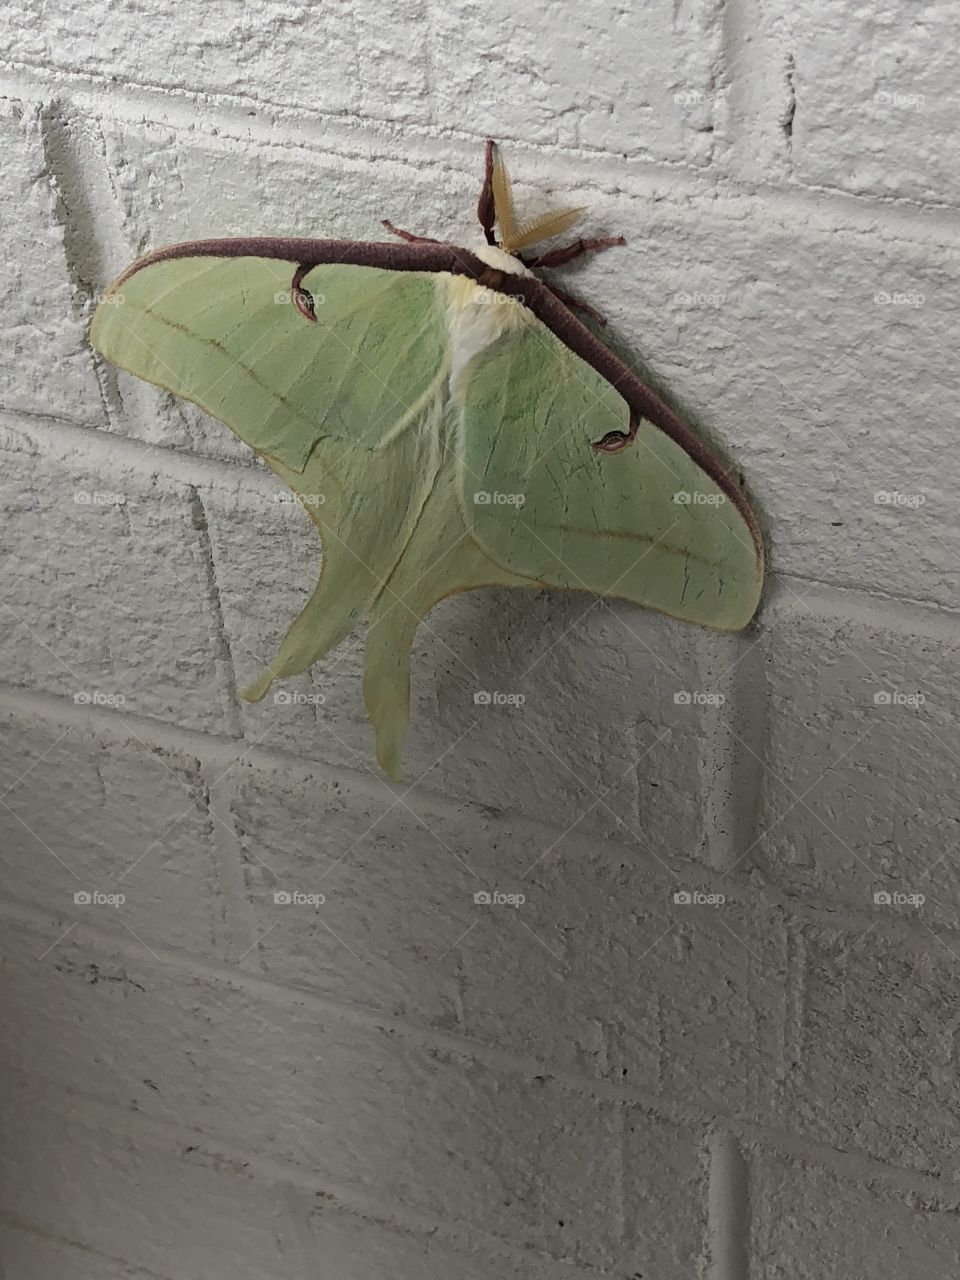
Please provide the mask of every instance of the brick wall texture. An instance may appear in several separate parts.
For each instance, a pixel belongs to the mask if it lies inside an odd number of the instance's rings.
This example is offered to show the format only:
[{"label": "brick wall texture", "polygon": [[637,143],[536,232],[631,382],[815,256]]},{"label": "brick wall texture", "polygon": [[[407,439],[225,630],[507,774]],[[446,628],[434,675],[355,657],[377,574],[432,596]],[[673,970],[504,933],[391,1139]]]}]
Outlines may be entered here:
[{"label": "brick wall texture", "polygon": [[[13,0],[0,10],[0,725],[0,948],[6,1026],[0,1049],[0,1247],[9,1280],[955,1280],[960,1271],[960,614],[960,450],[957,454],[960,162],[955,63],[960,11],[940,0],[909,8],[768,0],[652,0],[648,5],[315,0]],[[419,631],[413,658],[413,720],[402,786],[382,778],[361,704],[361,633],[260,706],[237,701],[313,588],[321,552],[303,511],[220,423],[103,363],[86,339],[97,295],[137,253],[187,238],[252,232],[382,239],[381,219],[473,246],[483,141],[501,140],[525,205],[586,204],[586,234],[626,236],[628,245],[565,273],[671,399],[738,459],[764,521],[772,572],[760,616],[742,636],[712,635],[615,603],[553,592],[474,592],[444,601]],[[523,706],[474,704],[478,689],[523,693]]]}]

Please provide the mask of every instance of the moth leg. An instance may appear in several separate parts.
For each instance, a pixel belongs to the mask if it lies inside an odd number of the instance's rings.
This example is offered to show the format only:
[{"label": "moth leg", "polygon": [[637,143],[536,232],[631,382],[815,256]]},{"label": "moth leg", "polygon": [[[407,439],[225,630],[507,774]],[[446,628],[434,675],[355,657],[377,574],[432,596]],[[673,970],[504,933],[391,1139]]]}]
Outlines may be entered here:
[{"label": "moth leg", "polygon": [[388,219],[381,220],[383,226],[393,234],[406,241],[414,243],[431,243],[435,244],[441,242],[433,238],[421,236],[402,229],[396,226]]},{"label": "moth leg", "polygon": [[605,326],[607,321],[595,308],[552,284],[543,282],[553,295],[566,306],[571,309],[577,310],[584,314],[589,316],[599,324]]},{"label": "moth leg", "polygon": [[599,251],[612,247],[626,245],[626,239],[621,236],[588,240],[580,239],[569,245],[552,250],[530,261],[527,265],[542,267],[556,267],[564,265],[585,254]]},{"label": "moth leg", "polygon": [[596,450],[611,453],[619,452],[630,444],[635,438],[638,431],[640,419],[631,407],[628,432],[613,431],[608,433],[598,441],[593,442],[592,447]]},{"label": "moth leg", "polygon": [[495,144],[492,139],[487,139],[485,150],[485,169],[483,182],[477,208],[478,218],[482,226],[487,244],[495,246],[497,242],[494,231],[496,216],[493,189],[493,179]]}]

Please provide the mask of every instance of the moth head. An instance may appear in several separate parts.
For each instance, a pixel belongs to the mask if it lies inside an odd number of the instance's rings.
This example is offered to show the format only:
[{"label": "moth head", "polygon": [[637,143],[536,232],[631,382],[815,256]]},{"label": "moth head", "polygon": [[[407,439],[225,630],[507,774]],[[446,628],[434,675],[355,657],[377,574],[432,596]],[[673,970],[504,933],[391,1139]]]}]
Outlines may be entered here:
[{"label": "moth head", "polygon": [[583,207],[571,207],[544,214],[537,218],[519,222],[515,213],[510,179],[499,148],[493,147],[493,165],[491,174],[493,199],[496,221],[500,231],[500,245],[508,254],[515,255],[525,249],[565,232],[577,222],[584,211]]}]

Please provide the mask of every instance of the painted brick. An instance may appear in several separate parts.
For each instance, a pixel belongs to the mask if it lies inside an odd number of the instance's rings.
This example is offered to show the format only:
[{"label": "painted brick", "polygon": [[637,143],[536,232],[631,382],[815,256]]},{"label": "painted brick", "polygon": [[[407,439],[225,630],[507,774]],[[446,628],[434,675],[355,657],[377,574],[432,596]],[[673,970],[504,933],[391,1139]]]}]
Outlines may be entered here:
[{"label": "painted brick", "polygon": [[55,1239],[47,1238],[39,1232],[3,1223],[0,1227],[0,1249],[10,1276],[42,1277],[46,1280],[168,1280],[155,1272],[149,1273],[118,1260],[91,1253],[86,1249]]},{"label": "painted brick", "polygon": [[[632,1108],[625,1111],[625,1157],[624,1190],[626,1233],[625,1274],[660,1276],[691,1276],[700,1274],[707,1237],[707,1166],[703,1148],[696,1135]],[[650,1212],[652,1205],[662,1203],[665,1213]]]},{"label": "painted brick", "polygon": [[384,1207],[398,1204],[496,1235],[514,1247],[532,1246],[585,1262],[608,1262],[620,1239],[615,1209],[619,1162],[616,1107],[560,1088],[543,1075],[514,1075],[365,1022],[325,1015],[300,1001],[258,996],[240,983],[194,976],[157,963],[144,949],[111,953],[100,937],[92,947],[79,929],[57,941],[63,930],[42,935],[12,927],[4,932],[10,1017],[22,1032],[0,1049],[0,1062],[55,1085],[177,1125],[187,1122],[214,1143],[219,1139],[255,1157],[288,1163],[323,1186],[344,1187]]},{"label": "painted brick", "polygon": [[[712,1108],[758,1113],[767,1106],[778,1054],[784,950],[776,924],[756,894],[716,877],[705,886],[701,875],[576,831],[561,836],[493,815],[477,807],[439,805],[416,793],[403,796],[310,774],[287,778],[245,771],[232,808],[246,862],[247,885],[260,947],[248,957],[279,983],[306,987],[533,1055],[541,1061],[642,1089],[647,1095],[684,1099],[692,1090]],[[674,903],[674,892],[726,892],[723,906]],[[276,894],[306,895],[300,902],[276,902]],[[506,898],[478,904],[475,893]]]},{"label": "painted brick", "polygon": [[940,1184],[918,1184],[916,1189],[895,1186],[879,1172],[873,1176],[851,1173],[846,1178],[809,1160],[788,1159],[770,1151],[757,1152],[750,1175],[750,1201],[755,1214],[751,1243],[752,1266],[770,1280],[819,1280],[827,1274],[843,1274],[853,1280],[901,1280],[905,1277],[922,1277],[926,1280],[953,1280],[960,1266],[960,1203],[954,1193]]},{"label": "painted brick", "polygon": [[763,859],[776,881],[812,905],[836,908],[841,905],[882,918],[916,919],[918,907],[908,897],[887,902],[875,894],[924,895],[920,919],[954,927],[960,903],[960,825],[953,801],[956,761],[960,746],[956,639],[950,621],[927,609],[843,609],[845,597],[799,586],[779,593],[764,619],[763,651],[769,700],[769,739],[764,754],[764,785],[756,846],[745,860]]},{"label": "painted brick", "polygon": [[787,1078],[781,1115],[784,1128],[841,1149],[857,1149],[889,1164],[954,1179],[960,1139],[956,1069],[956,984],[958,949],[955,937],[920,928],[913,937],[866,922],[862,929],[841,931],[810,925],[798,960],[801,985],[794,1066]]},{"label": "painted brick", "polygon": [[298,107],[314,113],[337,113],[394,119],[425,120],[422,101],[426,83],[422,5],[415,0],[402,0],[387,13],[364,11],[340,0],[319,10],[304,0],[292,4],[269,0],[253,13],[241,15],[231,5],[220,2],[204,10],[202,25],[185,19],[173,0],[154,0],[134,8],[114,0],[100,0],[86,12],[88,21],[79,24],[68,0],[39,9],[26,1],[5,9],[2,29],[7,58],[57,73],[83,71],[88,75],[188,92],[239,97],[252,102]]},{"label": "painted brick", "polygon": [[4,158],[4,181],[0,197],[0,220],[4,249],[0,272],[0,302],[3,318],[3,340],[7,357],[0,365],[0,405],[10,409],[58,415],[93,425],[103,425],[105,414],[81,318],[86,300],[74,288],[67,263],[62,220],[65,216],[45,153],[40,113],[34,104],[0,99],[0,135]]},{"label": "painted brick", "polygon": [[[782,990],[786,966],[784,944],[776,917],[754,893],[716,876],[712,881],[680,879],[657,906],[626,893],[623,907],[624,927],[611,937],[612,963],[606,980],[619,995],[606,1028],[608,1074],[649,1094],[686,1105],[694,1098],[698,1107],[720,1115],[768,1116],[771,1111],[773,1082],[781,1073]],[[697,895],[724,895],[721,905],[711,905]],[[691,894],[691,903],[674,903],[673,892]]]},{"label": "painted brick", "polygon": [[538,0],[521,10],[503,2],[492,7],[470,0],[458,5],[440,5],[435,10],[436,95],[439,118],[468,121],[472,131],[541,146],[587,148],[698,165],[710,163],[717,98],[715,85],[720,63],[721,7],[711,2],[674,6],[662,2],[645,8],[642,22],[626,7],[609,1],[580,10],[574,23],[557,0]]},{"label": "painted brick", "polygon": [[206,1167],[153,1144],[132,1116],[116,1118],[108,1130],[68,1095],[13,1080],[5,1082],[0,1099],[0,1115],[5,1149],[18,1151],[17,1167],[6,1161],[1,1173],[0,1194],[6,1210],[36,1230],[55,1233],[86,1249],[124,1259],[156,1276],[173,1272],[184,1280],[196,1280],[223,1273],[226,1255],[229,1273],[245,1280],[282,1280],[289,1272],[282,1262],[273,1228],[275,1212],[268,1191],[227,1169]]},{"label": "painted brick", "polygon": [[492,1250],[485,1244],[478,1242],[457,1247],[399,1229],[394,1229],[350,1215],[320,1207],[313,1213],[310,1225],[312,1246],[337,1280],[440,1280],[450,1280],[454,1275],[461,1280],[584,1280],[595,1280],[596,1272],[586,1272],[565,1262],[559,1265],[529,1252],[514,1257]]},{"label": "painted brick", "polygon": [[2,603],[0,607],[0,678],[10,683],[164,719],[188,727],[230,728],[231,706],[227,673],[220,659],[218,620],[210,602],[211,583],[202,545],[202,510],[186,486],[141,478],[105,452],[101,464],[89,453],[60,456],[37,434],[11,428],[2,430],[4,518]]},{"label": "painted brick", "polygon": [[[213,853],[213,821],[207,808],[205,786],[197,761],[129,739],[115,739],[74,726],[69,729],[27,716],[3,713],[0,740],[0,858],[6,895],[78,924],[94,919],[102,929],[130,932],[150,947],[185,947],[201,953],[220,951],[219,930],[220,903]],[[91,895],[123,895],[125,901],[114,905]],[[74,901],[77,893],[88,895],[89,901]]]},{"label": "painted brick", "polygon": [[[958,1272],[956,1087],[957,749],[958,464],[945,446],[960,387],[942,340],[956,325],[957,252],[940,215],[902,200],[957,203],[949,60],[957,20],[936,0],[914,13],[701,2],[632,15],[607,0],[573,21],[549,0],[523,11],[403,0],[389,12],[269,1],[241,20],[217,3],[192,25],[165,0],[97,0],[82,22],[64,1],[24,3],[0,13],[7,72],[33,103],[2,99],[9,188],[0,198],[8,359],[0,377],[3,449],[0,681],[53,695],[125,696],[125,710],[303,756],[306,766],[250,761],[207,794],[197,738],[162,751],[71,712],[62,726],[16,707],[0,746],[0,850],[6,888],[3,1147],[26,1155],[1,1174],[10,1272],[85,1280],[312,1276],[318,1257],[335,1278],[680,1276],[747,1271],[769,1277],[952,1277]],[[380,219],[473,245],[481,138],[488,132],[519,144],[512,164],[524,213],[562,202],[589,205],[584,234],[625,234],[630,245],[570,271],[567,282],[610,317],[608,331],[736,461],[764,513],[776,579],[758,627],[734,640],[560,594],[475,593],[443,603],[419,632],[405,787],[381,782],[361,704],[362,630],[277,700],[237,712],[232,686],[253,678],[314,585],[320,553],[300,509],[275,502],[248,450],[195,409],[120,377],[123,405],[97,377],[82,332],[92,295],[129,256],[174,239],[255,231],[381,237]],[[128,472],[113,441],[69,448],[24,425],[37,413],[102,427],[126,435],[243,464],[183,485],[184,465],[157,450],[157,476]],[[747,1119],[748,1186],[739,1159],[707,1171],[705,1139],[717,1116]],[[137,847],[148,854],[129,876],[129,907],[81,913],[72,885],[110,890]],[[521,712],[476,706],[479,689],[524,693]],[[722,712],[675,702],[681,692],[724,692]],[[478,889],[525,895],[516,908],[473,902]],[[275,903],[281,890],[325,893],[323,906]],[[673,901],[694,889],[727,894],[718,907]],[[74,503],[77,492],[121,491],[127,503]],[[875,892],[924,894],[924,906],[874,900]]]},{"label": "painted brick", "polygon": [[955,85],[951,52],[960,36],[960,22],[955,7],[941,0],[929,0],[911,11],[908,21],[892,6],[847,6],[840,0],[827,0],[814,11],[778,6],[793,64],[792,75],[796,106],[791,137],[795,174],[802,182],[865,194],[955,204],[960,197],[957,173],[960,153],[953,124]]}]

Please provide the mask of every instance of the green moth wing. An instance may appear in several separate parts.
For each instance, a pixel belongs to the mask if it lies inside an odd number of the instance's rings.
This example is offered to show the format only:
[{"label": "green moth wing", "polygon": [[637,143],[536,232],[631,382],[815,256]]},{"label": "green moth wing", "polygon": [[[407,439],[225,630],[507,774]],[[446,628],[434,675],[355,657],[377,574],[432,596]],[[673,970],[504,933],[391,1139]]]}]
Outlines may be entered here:
[{"label": "green moth wing", "polygon": [[[459,493],[459,465],[449,450],[422,508],[421,516],[383,592],[368,611],[370,623],[366,639],[363,687],[365,707],[376,734],[376,754],[383,770],[396,781],[399,777],[400,755],[409,722],[409,654],[418,625],[439,601],[458,592],[483,587],[532,585],[527,579],[493,562],[477,544],[462,520]],[[450,424],[445,436],[452,438],[454,424]]]},{"label": "green moth wing", "polygon": [[[332,264],[314,268],[302,283],[313,298],[318,323],[308,323],[291,303],[288,286],[295,263],[249,258],[218,259],[186,257],[151,264],[122,278],[99,305],[90,334],[94,346],[115,364],[192,401],[227,423],[299,495],[322,537],[323,559],[319,583],[303,611],[290,627],[272,664],[243,696],[259,701],[275,680],[303,672],[350,633],[383,589],[412,533],[439,469],[439,422],[445,403],[444,383],[449,345],[432,275]],[[392,711],[398,700],[393,696],[384,702]]]},{"label": "green moth wing", "polygon": [[473,359],[461,389],[461,498],[465,517],[482,549],[497,563],[542,585],[620,597],[684,620],[723,629],[742,629],[756,610],[762,585],[762,564],[754,536],[740,508],[710,475],[666,433],[643,419],[630,446],[612,455],[592,447],[604,435],[627,432],[630,408],[615,387],[533,318],[486,347]]},{"label": "green moth wing", "polygon": [[301,283],[313,297],[316,323],[311,325],[291,302],[291,279],[297,263],[254,256],[228,258],[185,256],[155,261],[121,278],[98,307],[91,330],[92,344],[115,364],[191,400],[224,422],[260,453],[301,471],[321,435],[376,447],[409,424],[443,380],[449,347],[444,317],[438,305],[434,276],[425,272],[400,272],[335,263],[314,267]]},{"label": "green moth wing", "polygon": [[[379,597],[383,595],[419,523],[423,507],[434,486],[440,463],[436,422],[443,408],[439,396],[422,409],[409,430],[384,442],[372,467],[369,449],[339,440],[321,439],[301,473],[277,464],[273,468],[302,498],[320,534],[323,558],[319,581],[306,606],[288,630],[275,657],[263,675],[242,694],[250,701],[260,701],[274,681],[301,673],[345,638],[365,615],[369,617]],[[399,660],[408,667],[412,635]],[[386,771],[396,777],[399,759],[396,766]]]}]

